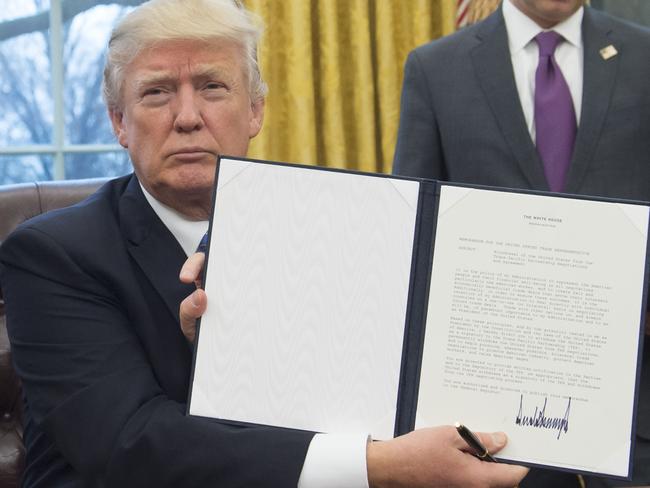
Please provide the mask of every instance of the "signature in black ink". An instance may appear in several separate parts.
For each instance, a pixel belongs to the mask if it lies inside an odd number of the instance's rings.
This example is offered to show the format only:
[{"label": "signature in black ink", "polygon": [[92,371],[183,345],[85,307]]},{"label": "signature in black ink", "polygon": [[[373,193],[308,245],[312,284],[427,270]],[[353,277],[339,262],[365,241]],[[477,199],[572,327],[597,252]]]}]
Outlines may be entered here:
[{"label": "signature in black ink", "polygon": [[569,397],[564,417],[546,417],[545,412],[547,404],[548,398],[544,399],[543,407],[540,409],[536,405],[533,415],[527,416],[523,414],[523,394],[521,394],[519,408],[515,421],[516,425],[527,426],[538,428],[556,430],[557,428],[557,439],[559,439],[562,433],[567,433],[569,429],[569,418],[571,403],[571,397]]}]

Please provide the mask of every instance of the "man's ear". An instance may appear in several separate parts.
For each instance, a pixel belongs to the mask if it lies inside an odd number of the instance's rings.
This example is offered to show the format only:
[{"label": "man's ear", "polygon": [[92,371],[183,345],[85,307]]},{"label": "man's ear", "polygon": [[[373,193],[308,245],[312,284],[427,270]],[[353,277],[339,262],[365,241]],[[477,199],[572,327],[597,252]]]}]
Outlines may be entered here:
[{"label": "man's ear", "polygon": [[249,138],[251,139],[255,137],[260,131],[262,127],[264,117],[265,103],[265,98],[261,98],[256,101],[252,102],[251,107],[251,117],[249,123]]},{"label": "man's ear", "polygon": [[124,147],[124,148],[128,148],[128,140],[126,127],[124,121],[124,113],[116,109],[109,109],[109,115],[114,132],[120,145]]}]

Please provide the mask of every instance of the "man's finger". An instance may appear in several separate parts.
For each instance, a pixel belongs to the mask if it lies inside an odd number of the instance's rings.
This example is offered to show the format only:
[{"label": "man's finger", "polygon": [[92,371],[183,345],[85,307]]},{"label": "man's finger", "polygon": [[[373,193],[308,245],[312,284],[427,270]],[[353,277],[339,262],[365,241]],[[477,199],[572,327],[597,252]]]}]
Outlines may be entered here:
[{"label": "man's finger", "polygon": [[179,277],[181,282],[189,284],[198,280],[205,261],[205,253],[195,253],[187,259],[181,269]]},{"label": "man's finger", "polygon": [[529,472],[529,468],[522,466],[505,464],[503,463],[495,463],[483,462],[482,468],[484,468],[489,474],[489,479],[493,482],[491,486],[500,487],[504,486],[511,487],[516,487]]},{"label": "man's finger", "polygon": [[507,437],[505,433],[501,432],[495,432],[493,433],[475,433],[481,442],[486,448],[490,454],[496,453],[505,447],[507,441]]},{"label": "man's finger", "polygon": [[[487,449],[490,454],[494,454],[503,448],[507,442],[507,438],[506,434],[502,432],[486,433],[475,432],[476,437],[480,440],[481,444]],[[463,451],[474,454],[483,454],[478,452],[477,452],[456,432],[454,432],[454,440],[453,445]]]},{"label": "man's finger", "polygon": [[207,297],[205,293],[202,289],[197,289],[190,295],[183,300],[180,305],[179,314],[181,330],[188,341],[193,342],[196,334],[196,320],[202,316],[207,306]]},{"label": "man's finger", "polygon": [[[495,484],[492,486],[516,486],[525,477],[530,469],[522,466],[486,462],[481,461],[481,467],[489,472],[489,477]],[[505,433],[501,432],[496,432],[492,433],[475,433],[490,454],[496,453],[505,447],[507,443],[507,437]]]}]

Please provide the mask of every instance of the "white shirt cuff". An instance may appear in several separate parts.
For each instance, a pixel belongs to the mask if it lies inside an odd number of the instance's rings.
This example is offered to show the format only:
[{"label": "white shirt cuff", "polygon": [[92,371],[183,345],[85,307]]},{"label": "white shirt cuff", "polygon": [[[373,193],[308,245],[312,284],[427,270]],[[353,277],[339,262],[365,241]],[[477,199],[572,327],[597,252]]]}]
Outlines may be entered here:
[{"label": "white shirt cuff", "polygon": [[367,442],[370,436],[363,435],[315,434],[311,442],[303,466],[297,488],[368,488],[366,457]]}]

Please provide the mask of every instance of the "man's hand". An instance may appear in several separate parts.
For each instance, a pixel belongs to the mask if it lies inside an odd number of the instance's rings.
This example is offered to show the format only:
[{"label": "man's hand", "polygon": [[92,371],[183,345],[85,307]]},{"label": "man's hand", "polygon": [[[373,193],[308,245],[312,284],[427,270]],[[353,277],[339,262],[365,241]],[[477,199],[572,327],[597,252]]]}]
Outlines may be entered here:
[{"label": "man's hand", "polygon": [[200,276],[204,263],[205,257],[205,253],[196,253],[187,259],[180,272],[180,281],[184,283],[195,283],[198,288],[181,302],[179,313],[181,329],[184,335],[188,341],[193,342],[195,338],[196,330],[196,321],[205,312],[207,305],[207,297],[204,291],[201,287]]},{"label": "man's hand", "polygon": [[[515,487],[528,472],[528,468],[506,464],[481,461],[469,453],[469,447],[452,426],[443,426],[418,430],[388,441],[369,443],[367,453],[368,480],[371,488],[396,487],[456,487],[470,488]],[[495,453],[504,447],[507,441],[505,434],[501,433],[491,434],[477,434],[490,453]]]}]

